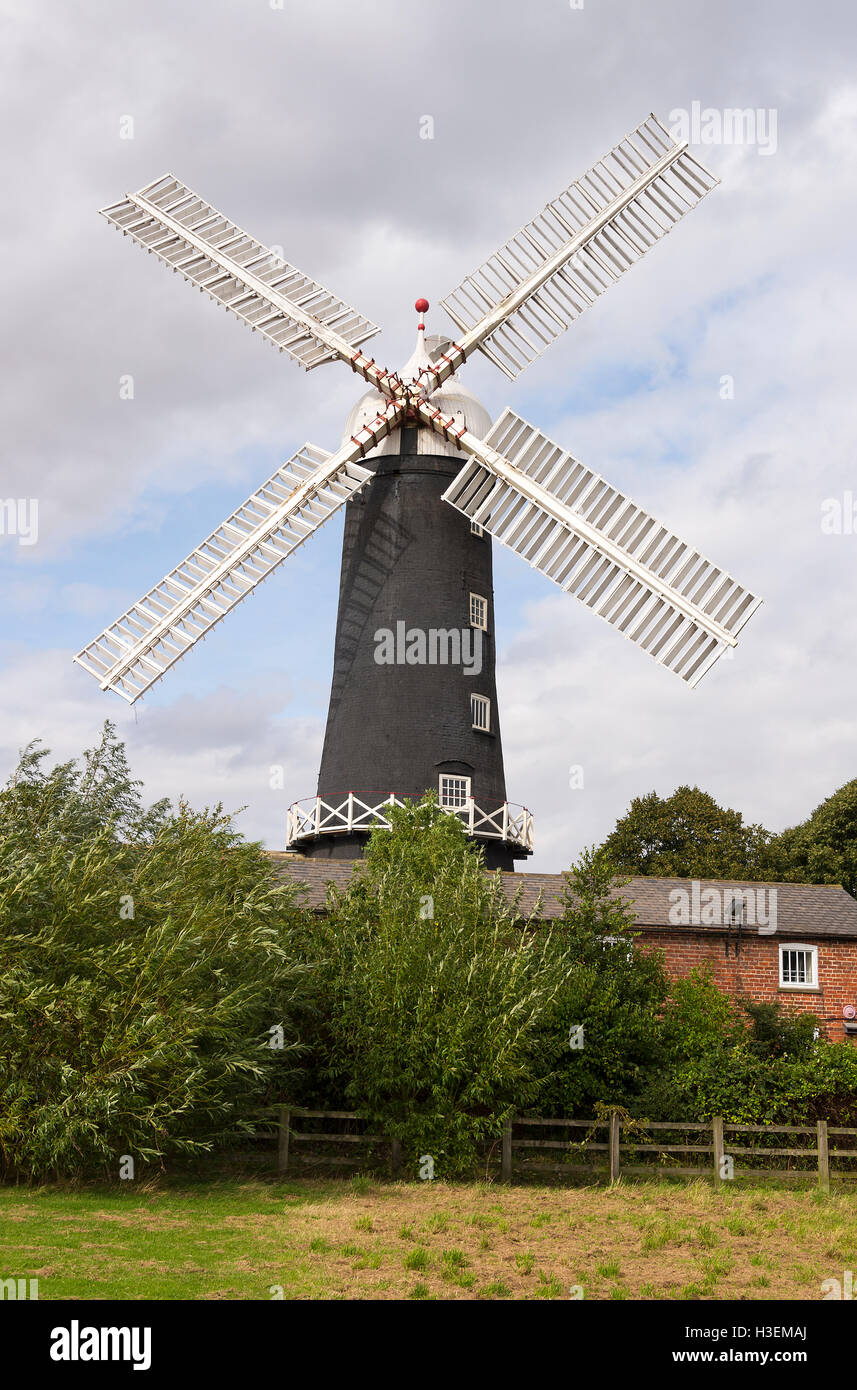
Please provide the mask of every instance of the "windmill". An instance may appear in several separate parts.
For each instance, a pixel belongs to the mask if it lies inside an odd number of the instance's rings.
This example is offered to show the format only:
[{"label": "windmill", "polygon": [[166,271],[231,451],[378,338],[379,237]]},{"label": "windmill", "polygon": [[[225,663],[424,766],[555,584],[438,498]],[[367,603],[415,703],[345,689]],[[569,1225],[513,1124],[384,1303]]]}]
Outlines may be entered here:
[{"label": "windmill", "polygon": [[532,816],[506,800],[494,672],[492,538],[511,549],[693,688],[728,650],[762,601],[509,407],[494,422],[457,374],[477,349],[512,381],[718,183],[652,114],[469,275],[443,302],[458,336],[425,337],[426,300],[420,298],[417,350],[400,373],[381,367],[362,348],[379,327],[239,228],[170,174],[102,211],[110,223],[308,370],[339,359],[370,387],[351,412],[341,447],[332,453],[307,443],[171,572],[74,658],[108,690],[133,703],[339,509],[346,509],[332,689],[317,795],[288,811],[286,847],[331,857],[355,857],[390,803],[436,787],[445,808],[460,816],[492,866],[507,868],[532,851]]}]

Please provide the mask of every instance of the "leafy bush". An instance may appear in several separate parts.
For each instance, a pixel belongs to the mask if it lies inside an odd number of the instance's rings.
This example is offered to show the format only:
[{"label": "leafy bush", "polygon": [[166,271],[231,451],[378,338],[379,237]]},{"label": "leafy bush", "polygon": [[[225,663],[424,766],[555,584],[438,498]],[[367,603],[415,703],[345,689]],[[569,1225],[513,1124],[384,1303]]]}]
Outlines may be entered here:
[{"label": "leafy bush", "polygon": [[[543,1102],[546,1115],[568,1116],[591,1115],[597,1103],[628,1104],[644,1085],[648,1074],[661,1064],[660,1018],[669,988],[660,953],[635,950],[634,915],[628,901],[617,895],[614,869],[603,850],[585,852],[567,877],[562,916],[556,923],[569,963],[569,971],[552,1027],[567,1043],[556,1074],[548,1084]],[[572,1030],[581,1030],[575,1039]]]},{"label": "leafy bush", "polygon": [[[243,843],[219,807],[196,814],[183,804],[174,815],[165,802],[145,810],[112,726],[107,723],[100,745],[75,762],[43,770],[46,752],[30,745],[0,796],[0,1167],[6,1175],[74,1175],[98,1169],[117,1175],[121,1154],[152,1163],[172,1154],[197,1154],[252,1128],[252,1113],[294,1060],[289,1004],[301,987],[301,974],[290,957],[291,891],[273,887],[270,864],[258,845]],[[269,1028],[282,1024],[284,1048],[272,1051]]]},{"label": "leafy bush", "polygon": [[654,1120],[706,1120],[717,1114],[734,1123],[809,1124],[822,1117],[844,1125],[857,1123],[857,1053],[849,1043],[835,1044],[811,1038],[817,1020],[810,1016],[791,1018],[772,1005],[739,1004],[717,988],[709,967],[693,970],[688,978],[674,982],[661,1024],[663,1066],[650,1074],[637,1102],[637,1113]]},{"label": "leafy bush", "polygon": [[822,1026],[821,1019],[810,1013],[801,1013],[795,1016],[786,1014],[778,1004],[761,1002],[744,999],[740,1005],[751,1022],[748,1044],[749,1049],[754,1055],[764,1058],[783,1057],[790,1056],[797,1060],[806,1060],[813,1055],[814,1032]]},{"label": "leafy bush", "polygon": [[522,927],[498,880],[485,872],[480,851],[468,841],[460,822],[427,797],[418,805],[390,809],[391,830],[377,829],[370,837],[364,862],[344,891],[331,891],[328,914],[307,928],[304,957],[316,967],[318,1033],[314,1060],[323,1084],[336,1086],[342,1099],[385,1133],[400,1139],[410,1161],[431,1153],[438,1177],[471,1169],[481,1142],[497,1139],[509,1112],[537,1102],[566,1039],[545,1025],[554,1020],[573,962],[563,931]]}]

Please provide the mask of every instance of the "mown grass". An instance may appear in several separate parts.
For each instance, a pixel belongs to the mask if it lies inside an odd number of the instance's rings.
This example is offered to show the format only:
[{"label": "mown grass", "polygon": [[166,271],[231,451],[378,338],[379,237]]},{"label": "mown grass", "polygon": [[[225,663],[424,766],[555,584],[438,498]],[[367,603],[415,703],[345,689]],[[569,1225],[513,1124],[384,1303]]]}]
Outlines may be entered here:
[{"label": "mown grass", "polygon": [[296,1180],[278,1183],[232,1180],[70,1190],[60,1187],[0,1189],[0,1277],[38,1278],[41,1299],[559,1299],[579,1285],[585,1299],[821,1299],[823,1281],[857,1265],[857,1197],[841,1192],[829,1196],[786,1188],[726,1189],[716,1194],[705,1184],[642,1183],[612,1187],[505,1187],[491,1184],[381,1183],[363,1178],[358,1182]]}]

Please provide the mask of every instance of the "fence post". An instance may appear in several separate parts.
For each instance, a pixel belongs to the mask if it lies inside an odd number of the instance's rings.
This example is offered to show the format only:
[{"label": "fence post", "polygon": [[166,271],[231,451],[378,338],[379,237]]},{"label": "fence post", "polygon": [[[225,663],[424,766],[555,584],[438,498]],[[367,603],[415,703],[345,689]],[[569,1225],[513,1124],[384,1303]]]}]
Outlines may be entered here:
[{"label": "fence post", "polygon": [[391,1138],[391,1169],[392,1177],[396,1178],[399,1174],[401,1167],[401,1141],[397,1138]]},{"label": "fence post", "polygon": [[620,1164],[620,1118],[618,1112],[612,1111],[610,1117],[609,1144],[610,1176],[610,1183],[614,1182],[619,1178]]},{"label": "fence post", "polygon": [[715,1190],[720,1188],[722,1177],[722,1162],[724,1155],[724,1136],[723,1132],[724,1122],[722,1116],[713,1116],[712,1121],[713,1161],[713,1181]]},{"label": "fence post", "polygon": [[828,1194],[830,1190],[828,1135],[828,1125],[826,1120],[818,1120],[817,1125],[818,1172],[818,1181],[820,1189]]},{"label": "fence post", "polygon": [[286,1174],[288,1169],[290,1124],[290,1107],[281,1106],[279,1112],[278,1175],[282,1176]]},{"label": "fence post", "polygon": [[512,1116],[506,1122],[503,1130],[502,1139],[501,1168],[501,1181],[506,1182],[511,1182],[513,1169],[512,1158]]}]

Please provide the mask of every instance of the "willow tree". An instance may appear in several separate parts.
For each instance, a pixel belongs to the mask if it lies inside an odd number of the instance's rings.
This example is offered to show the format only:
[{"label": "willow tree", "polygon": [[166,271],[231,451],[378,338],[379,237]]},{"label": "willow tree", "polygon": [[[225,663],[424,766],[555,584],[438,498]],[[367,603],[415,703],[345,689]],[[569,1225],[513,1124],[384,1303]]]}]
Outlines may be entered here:
[{"label": "willow tree", "polygon": [[118,1172],[128,1156],[145,1166],[178,1154],[199,1155],[253,1128],[255,1110],[295,1059],[290,1010],[302,980],[292,959],[289,940],[295,914],[289,890],[273,885],[270,865],[260,846],[243,841],[219,806],[196,813],[183,803],[174,812],[165,801],[146,809],[112,725],[107,723],[99,745],[76,760],[47,768],[48,752],[31,744],[0,795],[0,1163],[5,1174],[32,1177]]}]

